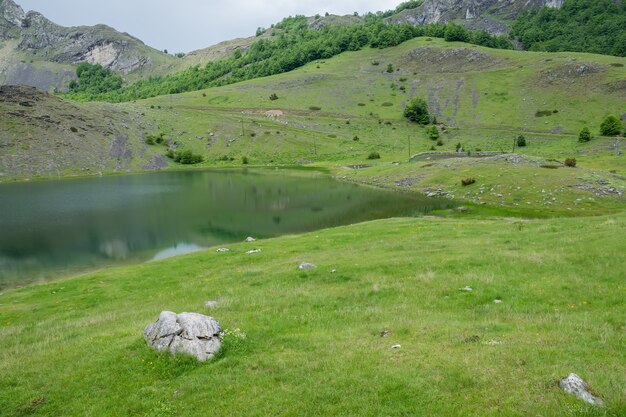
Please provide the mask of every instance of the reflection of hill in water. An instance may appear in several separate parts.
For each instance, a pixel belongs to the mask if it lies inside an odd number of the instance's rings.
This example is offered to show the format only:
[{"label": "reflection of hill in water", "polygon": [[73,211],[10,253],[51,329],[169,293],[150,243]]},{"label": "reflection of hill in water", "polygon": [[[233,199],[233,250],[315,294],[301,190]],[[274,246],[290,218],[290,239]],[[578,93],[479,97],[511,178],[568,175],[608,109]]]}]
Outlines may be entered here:
[{"label": "reflection of hill in water", "polygon": [[208,246],[243,240],[247,236],[267,237],[317,229],[379,218],[414,214],[429,209],[434,202],[420,197],[377,190],[341,183],[317,176],[290,176],[279,172],[263,175],[256,173],[203,171],[199,172],[181,172],[0,185],[0,210],[3,214],[0,225],[3,232],[0,236],[0,283],[37,270],[43,275],[54,275],[54,268],[81,265],[88,267],[104,262],[149,259],[157,252],[181,242],[187,242],[200,246]]}]

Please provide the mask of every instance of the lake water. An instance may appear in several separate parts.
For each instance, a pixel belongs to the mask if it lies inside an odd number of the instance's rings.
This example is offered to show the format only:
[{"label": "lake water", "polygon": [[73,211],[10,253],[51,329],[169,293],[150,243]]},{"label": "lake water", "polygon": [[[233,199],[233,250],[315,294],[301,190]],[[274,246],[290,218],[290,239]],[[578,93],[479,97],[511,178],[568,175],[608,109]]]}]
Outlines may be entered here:
[{"label": "lake water", "polygon": [[263,238],[308,231],[380,218],[416,215],[449,203],[418,196],[379,190],[338,182],[319,174],[291,173],[287,171],[201,171],[171,172],[78,179],[0,184],[0,289],[24,285],[112,265],[157,260],[217,245],[242,241],[248,236]]}]

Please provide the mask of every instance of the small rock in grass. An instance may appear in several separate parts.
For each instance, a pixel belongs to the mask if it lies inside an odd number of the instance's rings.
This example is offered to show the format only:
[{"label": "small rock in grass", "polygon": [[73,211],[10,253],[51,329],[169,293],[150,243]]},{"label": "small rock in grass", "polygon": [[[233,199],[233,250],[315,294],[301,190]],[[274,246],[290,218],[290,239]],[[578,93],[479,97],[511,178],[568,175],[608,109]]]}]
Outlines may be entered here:
[{"label": "small rock in grass", "polygon": [[213,308],[217,307],[218,303],[217,301],[213,300],[207,300],[209,301],[205,301],[204,306],[208,308]]},{"label": "small rock in grass", "polygon": [[302,270],[312,269],[316,269],[318,267],[314,264],[310,263],[301,263],[298,268]]},{"label": "small rock in grass", "polygon": [[466,286],[466,287],[459,289],[462,291],[468,292],[472,292],[473,290],[473,288],[469,286]]},{"label": "small rock in grass", "polygon": [[399,344],[395,344],[397,345],[394,345],[390,348],[393,349],[400,349],[401,347],[401,345]]},{"label": "small rock in grass", "polygon": [[252,249],[254,250],[247,251],[246,254],[253,254],[260,253],[263,251],[260,249]]},{"label": "small rock in grass", "polygon": [[390,331],[388,329],[384,329],[380,334],[380,337],[388,337],[386,336],[390,335]]},{"label": "small rock in grass", "polygon": [[225,253],[230,251],[230,249],[226,248],[219,248],[215,251],[218,253]]},{"label": "small rock in grass", "polygon": [[245,241],[248,242],[252,242],[256,241],[256,239],[252,237],[247,237]]},{"label": "small rock in grass", "polygon": [[598,406],[604,406],[604,401],[600,398],[594,395],[589,391],[589,387],[587,383],[581,378],[576,374],[570,373],[568,377],[561,380],[559,385],[562,390],[569,394],[574,395],[580,399],[590,404]]},{"label": "small rock in grass", "polygon": [[493,301],[495,304],[499,304],[503,302],[501,299],[496,299]]},{"label": "small rock in grass", "polygon": [[335,273],[338,271],[336,269],[332,269],[331,272],[331,273]]}]

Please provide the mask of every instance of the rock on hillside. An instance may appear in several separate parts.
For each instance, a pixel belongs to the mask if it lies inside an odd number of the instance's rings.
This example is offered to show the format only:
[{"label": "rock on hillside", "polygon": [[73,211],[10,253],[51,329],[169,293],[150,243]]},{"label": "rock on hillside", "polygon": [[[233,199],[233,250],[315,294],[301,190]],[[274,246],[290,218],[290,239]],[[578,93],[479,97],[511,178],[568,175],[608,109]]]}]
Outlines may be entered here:
[{"label": "rock on hillside", "polygon": [[423,4],[417,8],[406,10],[389,18],[389,22],[408,23],[422,25],[433,23],[446,23],[460,19],[468,28],[485,29],[495,34],[508,33],[508,25],[501,20],[512,20],[522,12],[534,7],[538,8],[543,6],[554,7],[561,7],[564,0],[425,0]]},{"label": "rock on hillside", "polygon": [[[0,41],[11,41],[13,55],[7,58],[12,60],[17,64],[27,62],[32,63],[49,62],[59,64],[75,64],[86,62],[100,65],[125,74],[151,66],[166,64],[175,58],[147,46],[140,40],[105,25],[70,27],[65,27],[55,24],[39,13],[31,11],[27,13],[11,0],[0,0]],[[6,75],[11,73],[11,68],[4,68],[4,84],[12,84],[11,79]],[[20,80],[22,84],[32,85],[41,88],[41,83]],[[54,84],[46,87],[60,87]]]},{"label": "rock on hillside", "polygon": [[84,104],[72,103],[30,87],[0,86],[0,181],[4,178],[28,178],[38,176],[52,176],[72,174],[95,174],[109,172],[164,168],[168,165],[162,149],[144,144],[145,133],[154,131],[154,127],[145,122],[141,114],[128,107],[123,109],[118,106],[90,103]]}]

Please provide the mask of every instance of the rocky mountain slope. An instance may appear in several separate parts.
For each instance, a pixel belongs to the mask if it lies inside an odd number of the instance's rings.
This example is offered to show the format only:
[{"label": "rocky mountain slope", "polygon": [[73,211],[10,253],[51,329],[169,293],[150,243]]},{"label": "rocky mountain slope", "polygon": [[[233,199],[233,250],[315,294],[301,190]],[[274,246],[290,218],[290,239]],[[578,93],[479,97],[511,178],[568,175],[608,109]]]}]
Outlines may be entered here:
[{"label": "rocky mountain slope", "polygon": [[157,67],[165,67],[174,62],[175,58],[147,46],[140,40],[105,25],[72,27],[63,27],[52,22],[39,13],[31,11],[26,13],[21,7],[11,0],[0,0],[0,55],[3,59],[0,65],[0,84],[17,84],[34,86],[41,89],[62,88],[73,75],[72,65],[84,62],[101,65],[123,74],[127,74]]},{"label": "rocky mountain slope", "polygon": [[23,86],[0,86],[0,180],[7,178],[31,178],[39,176],[61,176],[69,174],[93,174],[143,169],[157,169],[167,167],[168,163],[165,157],[144,143],[145,134],[154,131],[153,126],[144,120],[140,112],[132,108],[98,103],[72,103],[31,87]]},{"label": "rocky mountain slope", "polygon": [[420,25],[435,23],[446,23],[454,21],[461,23],[470,28],[485,29],[494,34],[508,33],[508,26],[507,22],[515,18],[522,12],[530,8],[551,7],[561,7],[564,0],[426,0],[419,8],[405,10],[400,13],[389,18],[389,22],[400,23],[408,23]]}]

